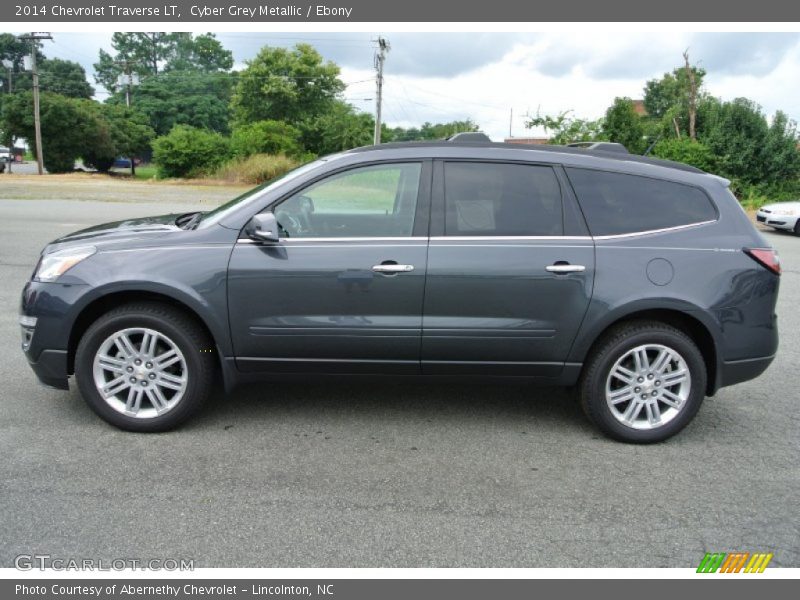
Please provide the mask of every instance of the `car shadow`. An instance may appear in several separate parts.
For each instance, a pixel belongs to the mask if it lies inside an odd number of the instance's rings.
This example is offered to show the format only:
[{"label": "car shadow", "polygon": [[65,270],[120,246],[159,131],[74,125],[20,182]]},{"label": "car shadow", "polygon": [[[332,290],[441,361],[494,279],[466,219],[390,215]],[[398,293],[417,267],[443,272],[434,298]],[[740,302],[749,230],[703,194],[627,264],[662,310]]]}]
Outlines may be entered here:
[{"label": "car shadow", "polygon": [[249,428],[258,423],[301,422],[372,425],[378,427],[389,424],[422,422],[465,426],[490,422],[496,426],[520,429],[545,427],[554,431],[575,430],[583,435],[593,430],[583,415],[573,393],[569,389],[517,383],[480,384],[397,381],[376,382],[342,381],[333,383],[261,383],[242,386],[229,395],[217,389],[201,414],[185,425],[183,429],[228,429],[244,426]]}]

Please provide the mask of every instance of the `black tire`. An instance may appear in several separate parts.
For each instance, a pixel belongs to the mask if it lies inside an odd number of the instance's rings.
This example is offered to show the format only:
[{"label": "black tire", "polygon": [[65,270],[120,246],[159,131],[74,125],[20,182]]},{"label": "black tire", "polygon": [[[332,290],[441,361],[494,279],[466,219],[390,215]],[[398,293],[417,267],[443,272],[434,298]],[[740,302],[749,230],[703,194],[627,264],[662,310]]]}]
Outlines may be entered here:
[{"label": "black tire", "polygon": [[795,236],[800,236],[800,219],[798,219],[795,224],[794,229],[793,227],[793,232]]},{"label": "black tire", "polygon": [[[78,387],[85,401],[96,414],[111,424],[124,430],[140,432],[160,432],[175,428],[198,412],[210,394],[215,370],[214,346],[205,330],[192,318],[176,308],[156,302],[138,302],[121,306],[106,313],[96,320],[83,335],[78,345],[75,360],[75,373]],[[152,329],[169,338],[180,350],[185,360],[187,384],[183,395],[172,408],[162,414],[148,418],[135,418],[116,410],[102,397],[95,384],[93,372],[95,355],[108,337],[121,330],[135,327]]]},{"label": "black tire", "polygon": [[[696,415],[705,396],[707,373],[705,362],[699,349],[689,336],[672,326],[656,321],[642,321],[627,322],[613,329],[601,339],[587,360],[579,386],[579,398],[586,416],[607,436],[620,441],[632,443],[655,443],[665,440],[681,431]],[[647,344],[659,344],[674,350],[682,356],[691,377],[688,396],[674,418],[662,425],[651,429],[637,429],[621,422],[614,415],[606,400],[606,382],[612,368],[619,359],[634,348]]]}]

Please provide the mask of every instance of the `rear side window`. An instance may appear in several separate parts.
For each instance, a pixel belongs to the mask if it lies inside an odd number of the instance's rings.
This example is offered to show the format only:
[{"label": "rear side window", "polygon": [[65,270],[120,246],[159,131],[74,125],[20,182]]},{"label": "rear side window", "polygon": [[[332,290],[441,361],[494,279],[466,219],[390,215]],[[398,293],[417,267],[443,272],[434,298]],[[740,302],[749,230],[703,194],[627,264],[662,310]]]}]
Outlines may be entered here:
[{"label": "rear side window", "polygon": [[678,183],[644,177],[585,169],[567,168],[567,172],[593,236],[617,235],[656,230],[714,220],[718,217],[716,211],[707,195],[699,189]]},{"label": "rear side window", "polygon": [[499,163],[448,162],[444,165],[445,193],[445,234],[449,236],[555,236],[563,234],[563,224],[560,187],[552,168],[543,166]]}]

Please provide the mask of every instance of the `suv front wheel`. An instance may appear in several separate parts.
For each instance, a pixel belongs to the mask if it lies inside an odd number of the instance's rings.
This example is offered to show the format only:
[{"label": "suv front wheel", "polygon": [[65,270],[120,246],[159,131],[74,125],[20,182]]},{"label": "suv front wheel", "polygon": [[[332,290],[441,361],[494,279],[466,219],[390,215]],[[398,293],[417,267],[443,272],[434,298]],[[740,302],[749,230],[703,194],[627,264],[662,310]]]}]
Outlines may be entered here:
[{"label": "suv front wheel", "polygon": [[214,371],[213,346],[204,330],[192,319],[171,306],[147,302],[126,305],[106,313],[90,326],[81,339],[76,352],[75,371],[78,386],[85,401],[101,418],[116,426],[130,431],[151,432],[168,430],[182,423],[198,411],[209,395]]},{"label": "suv front wheel", "polygon": [[606,335],[589,358],[580,385],[580,399],[584,411],[591,421],[606,434],[617,440],[636,443],[650,443],[662,441],[676,434],[688,424],[696,414],[705,396],[706,382],[706,366],[702,355],[694,342],[685,333],[667,324],[651,321],[636,321],[620,325]]}]

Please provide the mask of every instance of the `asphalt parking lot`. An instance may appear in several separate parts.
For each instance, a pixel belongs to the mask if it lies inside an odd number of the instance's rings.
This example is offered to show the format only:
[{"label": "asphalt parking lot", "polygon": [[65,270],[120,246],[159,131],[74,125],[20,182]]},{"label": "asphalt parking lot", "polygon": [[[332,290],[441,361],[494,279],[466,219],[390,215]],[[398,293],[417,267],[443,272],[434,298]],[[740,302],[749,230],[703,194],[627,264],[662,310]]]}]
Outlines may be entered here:
[{"label": "asphalt parking lot", "polygon": [[799,370],[800,238],[778,233],[764,234],[781,252],[784,268],[778,311],[782,336],[778,358],[762,378],[723,391],[706,401],[694,422],[679,437],[660,445],[641,447],[615,443],[594,432],[565,391],[522,386],[386,384],[271,384],[243,388],[228,398],[218,395],[200,416],[179,431],[156,435],[129,434],[115,429],[93,416],[74,388],[65,393],[38,386],[20,351],[17,312],[20,292],[44,244],[52,238],[88,225],[132,216],[192,209],[191,205],[0,200],[0,559],[0,566],[12,566],[16,555],[42,553],[65,558],[187,558],[198,566],[299,567],[695,567],[706,552],[755,551],[774,552],[773,566],[800,566]]}]

